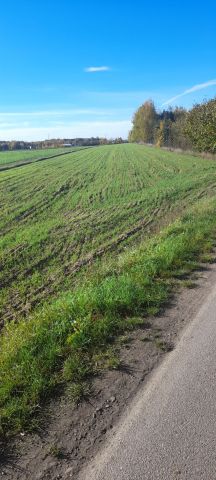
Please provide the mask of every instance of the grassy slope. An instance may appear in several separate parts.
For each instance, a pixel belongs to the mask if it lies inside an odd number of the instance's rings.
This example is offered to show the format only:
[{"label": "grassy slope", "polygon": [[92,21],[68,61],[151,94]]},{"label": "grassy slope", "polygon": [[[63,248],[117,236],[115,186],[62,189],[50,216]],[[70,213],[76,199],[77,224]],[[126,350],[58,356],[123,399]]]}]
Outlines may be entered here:
[{"label": "grassy slope", "polygon": [[[42,284],[45,300],[50,291],[45,285],[54,284],[53,295],[59,292],[59,299],[51,304],[32,312],[28,322],[20,320],[18,325],[8,324],[1,339],[0,367],[1,373],[0,401],[2,431],[15,430],[25,426],[38,404],[55,385],[65,380],[71,380],[80,386],[87,373],[96,369],[96,365],[104,362],[108,345],[116,333],[141,321],[148,312],[154,313],[166,299],[170,289],[170,279],[193,267],[201,251],[207,251],[211,248],[216,225],[215,212],[216,200],[215,195],[216,163],[197,158],[183,156],[135,145],[125,145],[95,149],[38,165],[32,165],[0,176],[0,181],[4,187],[2,228],[5,233],[2,238],[4,271],[1,279],[5,284],[2,297],[4,312],[12,311],[10,297],[18,299],[22,305],[37,297],[37,290]],[[85,270],[85,279],[74,273],[72,267],[77,260],[111,242],[119,235],[131,229],[143,220],[152,219],[153,227],[183,214],[183,218],[149,240],[143,238],[144,228],[136,233],[136,243],[131,236],[126,251],[117,255],[115,251]],[[69,293],[60,293],[63,289]]]},{"label": "grassy slope", "polygon": [[[23,161],[34,160],[41,158],[59,154],[64,152],[68,150],[64,148],[46,148],[48,149],[28,150],[8,151],[0,152],[0,167],[5,165],[9,165],[15,163],[19,163]],[[73,148],[69,149],[73,151]]]}]

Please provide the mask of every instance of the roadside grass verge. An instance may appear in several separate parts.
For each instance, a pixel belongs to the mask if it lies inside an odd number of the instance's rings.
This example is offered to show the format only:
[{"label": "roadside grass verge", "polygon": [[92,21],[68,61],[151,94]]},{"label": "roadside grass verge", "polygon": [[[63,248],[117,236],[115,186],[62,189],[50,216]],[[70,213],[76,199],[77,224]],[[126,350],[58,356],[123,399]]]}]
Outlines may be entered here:
[{"label": "roadside grass verge", "polygon": [[86,391],[85,382],[86,378],[104,368],[118,368],[118,361],[113,353],[112,345],[117,335],[131,329],[140,324],[144,324],[149,313],[156,314],[168,298],[175,278],[181,277],[196,268],[202,255],[207,258],[215,243],[216,231],[215,198],[199,201],[194,208],[155,237],[122,254],[115,260],[94,267],[84,282],[71,293],[64,294],[54,303],[38,310],[28,321],[22,320],[17,324],[10,322],[4,327],[0,341],[0,401],[1,435],[11,434],[21,430],[34,428],[40,406],[56,387],[63,389],[68,380],[72,386],[71,390],[76,396]]}]

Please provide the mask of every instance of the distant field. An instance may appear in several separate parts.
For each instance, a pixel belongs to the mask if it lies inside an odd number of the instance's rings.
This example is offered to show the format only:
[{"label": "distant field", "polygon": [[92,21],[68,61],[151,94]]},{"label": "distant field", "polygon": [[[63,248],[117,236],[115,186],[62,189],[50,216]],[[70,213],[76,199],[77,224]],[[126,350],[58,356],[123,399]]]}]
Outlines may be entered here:
[{"label": "distant field", "polygon": [[30,160],[35,160],[41,158],[59,154],[69,151],[73,151],[76,147],[72,147],[67,149],[65,148],[50,148],[46,149],[30,150],[8,151],[0,152],[0,167],[9,164],[14,163],[18,163]]},{"label": "distant field", "polygon": [[[88,261],[89,256],[97,256],[101,249],[112,251],[133,243],[150,232],[167,224],[200,198],[214,195],[216,186],[216,163],[191,156],[180,155],[138,145],[122,145],[100,147],[81,151],[57,158],[29,165],[0,174],[0,192],[1,214],[0,220],[1,238],[0,243],[1,253],[0,292],[1,318],[17,318],[21,314],[28,314],[38,304],[55,296],[57,292],[69,289],[77,278],[77,274]],[[12,152],[8,154],[12,161],[13,154],[22,157],[21,153]],[[39,151],[26,153],[38,155]]]},{"label": "distant field", "polygon": [[181,155],[139,145],[124,145],[106,146],[76,151],[67,155],[30,164],[0,173],[0,228],[1,232],[0,249],[0,304],[2,325],[8,319],[0,336],[0,436],[10,432],[15,432],[35,426],[35,415],[39,411],[39,407],[56,386],[70,382],[72,398],[77,399],[85,395],[88,376],[106,368],[117,368],[118,362],[114,341],[118,335],[136,326],[145,324],[147,316],[156,314],[167,299],[173,286],[195,268],[202,259],[209,261],[216,236],[216,162],[192,156]]}]

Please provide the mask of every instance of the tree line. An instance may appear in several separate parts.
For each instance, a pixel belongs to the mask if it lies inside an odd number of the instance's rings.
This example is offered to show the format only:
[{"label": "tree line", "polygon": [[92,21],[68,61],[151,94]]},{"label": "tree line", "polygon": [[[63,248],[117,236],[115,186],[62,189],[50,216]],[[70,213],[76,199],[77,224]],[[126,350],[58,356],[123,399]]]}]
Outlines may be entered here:
[{"label": "tree line", "polygon": [[216,98],[209,100],[200,104],[196,104],[192,109],[188,111],[182,107],[170,108],[161,112],[157,111],[153,101],[149,100],[139,107],[135,113],[132,122],[133,126],[128,138],[129,142],[141,142],[149,144],[154,144],[159,147],[178,148],[185,149],[193,149],[202,152],[216,153]]},{"label": "tree line", "polygon": [[0,141],[0,151],[24,150],[33,149],[40,149],[55,148],[67,146],[92,146],[114,144],[118,144],[127,142],[127,140],[123,140],[120,136],[114,139],[101,138],[97,137],[93,137],[89,138],[85,138],[55,139],[50,139],[42,141],[29,142],[21,141]]}]

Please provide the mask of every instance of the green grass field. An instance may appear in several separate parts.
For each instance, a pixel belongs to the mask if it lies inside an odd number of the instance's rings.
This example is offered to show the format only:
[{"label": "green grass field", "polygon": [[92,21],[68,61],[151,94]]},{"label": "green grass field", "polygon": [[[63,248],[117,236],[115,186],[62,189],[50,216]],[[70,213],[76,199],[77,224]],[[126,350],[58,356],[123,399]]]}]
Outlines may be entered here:
[{"label": "green grass field", "polygon": [[201,253],[209,251],[214,243],[216,194],[216,162],[192,156],[181,155],[139,145],[114,145],[76,151],[71,154],[0,173],[1,234],[0,279],[1,288],[0,299],[2,324],[6,322],[1,339],[0,365],[1,373],[0,400],[2,432],[15,431],[26,426],[40,401],[45,398],[56,384],[66,381],[81,382],[89,372],[94,371],[96,360],[108,347],[113,335],[138,323],[149,313],[156,313],[169,294],[171,279],[194,268]]},{"label": "green grass field", "polygon": [[[0,298],[1,317],[9,319],[16,318],[21,314],[28,314],[35,305],[63,290],[70,289],[74,276],[74,269],[78,261],[82,261],[102,248],[107,248],[121,236],[137,228],[133,235],[119,245],[122,246],[146,235],[149,230],[168,223],[201,196],[209,196],[214,193],[216,182],[216,163],[192,157],[181,156],[141,146],[126,145],[101,147],[26,166],[0,175],[0,196],[1,208],[0,227],[2,235],[0,242],[2,267],[0,274],[1,289]],[[150,222],[145,228],[142,224]]]},{"label": "green grass field", "polygon": [[69,151],[73,151],[77,147],[71,148],[52,148],[33,150],[28,150],[8,151],[0,152],[0,168],[9,165],[16,163],[17,164],[23,163],[25,162],[37,160],[44,157],[47,157],[60,154]]}]

